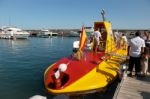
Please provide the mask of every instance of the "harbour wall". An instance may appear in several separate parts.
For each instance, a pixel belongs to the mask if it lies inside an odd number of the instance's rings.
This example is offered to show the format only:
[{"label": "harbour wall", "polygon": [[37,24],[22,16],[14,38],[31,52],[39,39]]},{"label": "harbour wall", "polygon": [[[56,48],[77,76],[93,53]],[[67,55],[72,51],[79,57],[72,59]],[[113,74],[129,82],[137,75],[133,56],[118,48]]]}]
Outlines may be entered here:
[{"label": "harbour wall", "polygon": [[[79,33],[82,31],[79,29],[50,29],[51,32],[58,33],[58,36],[65,36],[69,35],[72,31]],[[143,35],[144,31],[148,31],[149,35],[150,33],[150,29],[113,29],[113,32],[117,31],[120,32],[124,33],[128,36],[131,35],[135,35],[133,34],[137,31],[140,31]],[[27,31],[32,35],[30,36],[35,36],[42,30],[25,30]]]}]

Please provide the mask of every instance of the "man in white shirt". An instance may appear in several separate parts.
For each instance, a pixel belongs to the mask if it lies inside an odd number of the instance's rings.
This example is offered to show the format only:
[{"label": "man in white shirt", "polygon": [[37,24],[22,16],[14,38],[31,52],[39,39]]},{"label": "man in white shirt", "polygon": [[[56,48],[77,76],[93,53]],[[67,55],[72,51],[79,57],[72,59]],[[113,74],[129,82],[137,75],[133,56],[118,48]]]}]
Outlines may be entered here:
[{"label": "man in white shirt", "polygon": [[145,43],[143,39],[141,38],[140,37],[140,32],[136,32],[135,35],[136,36],[129,41],[128,52],[129,57],[130,55],[129,62],[129,66],[128,71],[130,71],[130,72],[129,76],[133,76],[132,75],[133,66],[135,65],[135,73],[136,77],[140,72],[141,70],[140,59],[141,55],[144,51]]},{"label": "man in white shirt", "polygon": [[97,29],[94,33],[94,51],[97,52],[100,40],[102,39],[101,32],[100,34],[99,29]]}]

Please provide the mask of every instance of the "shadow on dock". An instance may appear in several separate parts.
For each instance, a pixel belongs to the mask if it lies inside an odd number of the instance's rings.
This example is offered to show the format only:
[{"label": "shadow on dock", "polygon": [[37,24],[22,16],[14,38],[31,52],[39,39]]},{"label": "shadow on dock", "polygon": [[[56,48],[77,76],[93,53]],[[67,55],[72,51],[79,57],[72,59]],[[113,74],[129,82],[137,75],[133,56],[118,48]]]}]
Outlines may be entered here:
[{"label": "shadow on dock", "polygon": [[142,77],[143,76],[135,78],[131,77],[127,77],[121,81],[120,88],[119,87],[117,92],[116,90],[115,97],[112,99],[150,99],[149,96],[150,98],[150,76]]}]

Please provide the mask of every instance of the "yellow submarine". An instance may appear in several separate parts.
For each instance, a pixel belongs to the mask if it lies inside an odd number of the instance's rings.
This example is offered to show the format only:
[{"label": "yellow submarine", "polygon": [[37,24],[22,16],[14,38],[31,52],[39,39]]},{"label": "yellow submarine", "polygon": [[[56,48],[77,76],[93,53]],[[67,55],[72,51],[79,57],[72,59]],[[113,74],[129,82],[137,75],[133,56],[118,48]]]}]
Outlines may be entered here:
[{"label": "yellow submarine", "polygon": [[[99,22],[94,22],[94,30],[95,30],[99,29],[101,33],[103,40],[101,41],[102,45],[97,53],[93,51],[93,45],[91,49],[86,49],[85,46],[87,43],[87,37],[84,29],[83,27],[82,32],[80,38],[80,42],[79,51],[76,53],[80,53],[80,57],[81,58],[77,59],[72,58],[72,56],[64,57],[48,67],[45,71],[44,76],[44,81],[45,87],[48,91],[50,93],[56,95],[61,94],[72,95],[83,94],[92,93],[100,91],[104,91],[117,77],[121,64],[125,62],[126,61],[127,49],[125,49],[121,46],[120,48],[117,48],[114,39],[114,35],[112,31],[111,23],[106,21],[105,18],[104,14],[102,12],[103,17],[103,21]],[[94,46],[94,42],[93,40],[93,44]]]}]

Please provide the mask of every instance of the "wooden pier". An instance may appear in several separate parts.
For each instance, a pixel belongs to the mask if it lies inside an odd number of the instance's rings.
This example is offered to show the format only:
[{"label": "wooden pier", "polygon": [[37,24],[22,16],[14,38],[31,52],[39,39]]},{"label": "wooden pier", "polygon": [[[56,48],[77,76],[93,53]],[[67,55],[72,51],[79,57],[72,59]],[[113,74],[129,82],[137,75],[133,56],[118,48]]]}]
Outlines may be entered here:
[{"label": "wooden pier", "polygon": [[119,84],[114,96],[113,99],[150,99],[150,76],[146,76],[148,77],[140,77],[136,78],[126,77],[123,79],[122,80],[120,84]]}]

